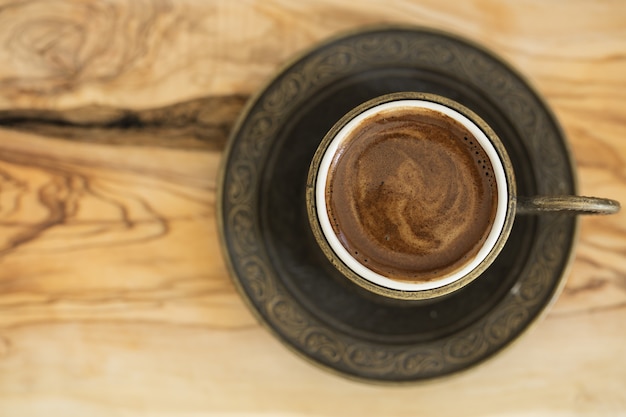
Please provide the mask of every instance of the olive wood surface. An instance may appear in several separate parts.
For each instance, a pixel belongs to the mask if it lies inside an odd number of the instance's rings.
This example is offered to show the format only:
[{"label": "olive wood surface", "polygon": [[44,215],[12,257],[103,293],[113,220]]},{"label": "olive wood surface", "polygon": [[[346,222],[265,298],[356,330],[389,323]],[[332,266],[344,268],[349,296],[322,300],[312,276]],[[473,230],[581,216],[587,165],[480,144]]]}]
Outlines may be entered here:
[{"label": "olive wood surface", "polygon": [[568,137],[577,166],[580,193],[626,201],[626,89],[626,9],[620,1],[373,1],[160,1],[1,1],[0,6],[0,283],[0,416],[65,416],[336,415],[450,415],[485,416],[618,415],[626,410],[626,362],[624,358],[626,306],[626,213],[581,219],[577,251],[563,292],[546,317],[514,345],[477,368],[453,377],[416,386],[384,387],[346,380],[307,363],[284,347],[254,319],[231,282],[221,254],[215,218],[216,177],[228,131],[245,103],[290,57],[328,37],[369,24],[398,23],[423,25],[457,33],[493,50],[526,75],[551,106]]}]

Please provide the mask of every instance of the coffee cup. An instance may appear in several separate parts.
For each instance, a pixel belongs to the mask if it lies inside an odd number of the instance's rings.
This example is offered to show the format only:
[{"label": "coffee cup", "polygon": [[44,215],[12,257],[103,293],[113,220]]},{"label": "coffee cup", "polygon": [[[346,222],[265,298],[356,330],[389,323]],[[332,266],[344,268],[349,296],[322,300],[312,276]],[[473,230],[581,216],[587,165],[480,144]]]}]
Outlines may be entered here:
[{"label": "coffee cup", "polygon": [[315,238],[327,258],[345,277],[361,287],[378,295],[397,299],[418,300],[439,297],[462,288],[478,278],[494,261],[506,243],[516,215],[543,215],[548,212],[576,214],[608,214],[617,212],[621,206],[616,201],[600,198],[572,196],[517,196],[514,171],[505,147],[494,131],[476,113],[451,99],[432,94],[405,92],[378,97],[355,108],[338,121],[321,141],[310,165],[306,193],[308,217]]}]

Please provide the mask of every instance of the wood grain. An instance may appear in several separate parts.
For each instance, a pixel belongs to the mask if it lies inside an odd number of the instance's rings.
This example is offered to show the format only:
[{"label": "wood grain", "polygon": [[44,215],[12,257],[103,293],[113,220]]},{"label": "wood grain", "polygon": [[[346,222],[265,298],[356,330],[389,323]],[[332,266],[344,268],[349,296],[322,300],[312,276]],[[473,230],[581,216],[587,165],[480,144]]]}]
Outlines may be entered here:
[{"label": "wood grain", "polygon": [[509,349],[479,367],[454,377],[417,386],[382,387],[349,381],[316,368],[289,351],[256,322],[235,291],[222,260],[214,215],[217,173],[226,136],[246,98],[294,54],[327,37],[368,24],[397,22],[425,25],[459,33],[487,46],[521,70],[547,99],[569,138],[578,167],[581,194],[607,196],[626,202],[626,9],[620,1],[512,1],[478,0],[466,2],[365,0],[357,3],[336,1],[172,1],[0,0],[0,210],[0,416],[70,416],[331,415],[605,416],[626,415],[626,362],[624,358],[626,307],[626,214],[581,219],[580,241],[565,290],[543,321]]},{"label": "wood grain", "polygon": [[239,95],[213,96],[178,103],[158,108],[136,110],[94,105],[63,110],[31,109],[0,110],[0,126],[9,129],[23,131],[67,140],[112,145],[165,147],[179,149],[199,149],[221,151],[226,143],[229,132],[237,116],[242,109],[248,97]]}]

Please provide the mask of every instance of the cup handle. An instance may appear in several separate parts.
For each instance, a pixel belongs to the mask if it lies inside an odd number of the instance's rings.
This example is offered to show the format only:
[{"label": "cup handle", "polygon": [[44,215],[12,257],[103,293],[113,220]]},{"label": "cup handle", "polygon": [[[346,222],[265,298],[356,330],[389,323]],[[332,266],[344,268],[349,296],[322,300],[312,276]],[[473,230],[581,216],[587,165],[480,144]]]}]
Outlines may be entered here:
[{"label": "cup handle", "polygon": [[620,203],[614,200],[602,198],[566,195],[564,196],[549,196],[517,197],[517,205],[516,214],[530,215],[557,212],[568,214],[612,214],[617,213],[620,209]]}]

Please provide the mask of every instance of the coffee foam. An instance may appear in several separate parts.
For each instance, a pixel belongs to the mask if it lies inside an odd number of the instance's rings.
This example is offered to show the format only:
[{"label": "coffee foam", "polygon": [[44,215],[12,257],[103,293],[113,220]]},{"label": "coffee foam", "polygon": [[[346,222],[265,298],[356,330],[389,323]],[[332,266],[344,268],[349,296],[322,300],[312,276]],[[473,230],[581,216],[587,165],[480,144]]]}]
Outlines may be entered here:
[{"label": "coffee foam", "polygon": [[485,239],[495,214],[496,191],[490,180],[494,175],[485,153],[474,142],[468,131],[452,119],[430,110],[412,110],[384,112],[369,118],[345,140],[330,168],[326,200],[334,231],[342,244],[357,260],[376,272],[395,280],[426,281],[456,269],[477,253]]},{"label": "coffee foam", "polygon": [[[458,223],[442,221],[451,218],[463,218],[463,208],[476,207],[476,201],[469,201],[473,193],[460,193],[456,190],[445,190],[437,194],[445,199],[441,201],[419,201],[420,192],[411,184],[420,184],[427,189],[435,183],[446,183],[445,175],[455,175],[461,187],[476,188],[480,183],[491,188],[506,190],[503,168],[497,159],[494,168],[490,170],[490,162],[497,153],[482,131],[467,119],[463,125],[457,120],[463,116],[448,108],[434,103],[415,100],[404,100],[383,105],[361,114],[347,124],[332,141],[322,161],[318,177],[316,201],[323,231],[333,249],[344,262],[359,275],[380,285],[403,290],[414,290],[434,288],[455,280],[475,267],[487,254],[495,241],[504,221],[502,202],[506,206],[506,192],[498,194],[497,210],[477,210],[490,213],[481,225],[470,222],[464,222],[470,228],[460,229]],[[436,151],[425,149],[420,150],[410,149],[417,143],[410,127],[395,119],[394,133],[386,138],[370,142],[368,146],[356,151],[350,148],[356,142],[353,138],[368,132],[358,132],[368,118],[385,118],[393,112],[415,113],[416,108],[438,112],[435,119],[445,120],[446,126],[439,126],[439,133],[450,125],[455,126],[457,138],[462,136],[466,152],[455,154],[473,158],[474,162],[465,165],[480,168],[480,174],[464,171],[456,172],[449,167],[464,165],[450,158],[454,153],[444,147]],[[337,208],[329,205],[331,213],[335,214],[335,219],[324,219],[323,212],[327,207],[327,195],[319,188],[326,185],[328,171],[340,158],[364,155],[361,165],[370,169],[353,170],[347,167],[346,172],[354,171],[348,183],[358,184],[351,197],[346,189],[331,191],[354,199],[349,217],[362,219],[371,233],[352,240],[340,230],[353,226],[340,225],[346,219],[337,218]],[[459,235],[468,235],[475,224],[473,235],[483,230],[479,237],[475,250],[459,248]],[[363,242],[373,237],[377,246],[393,256],[384,261]],[[373,194],[364,189],[377,183],[380,187]],[[424,164],[424,155],[437,155],[429,163]],[[396,221],[376,215],[384,210]],[[449,257],[450,253],[463,255],[455,261]],[[433,254],[433,245],[440,247],[437,254]],[[411,154],[422,155],[416,159],[405,156]],[[440,175],[426,175],[426,171],[436,172]],[[490,222],[495,223],[492,228],[487,227]],[[435,231],[433,225],[442,225]],[[379,136],[382,132],[369,132]],[[426,220],[426,227],[419,226]]]}]

